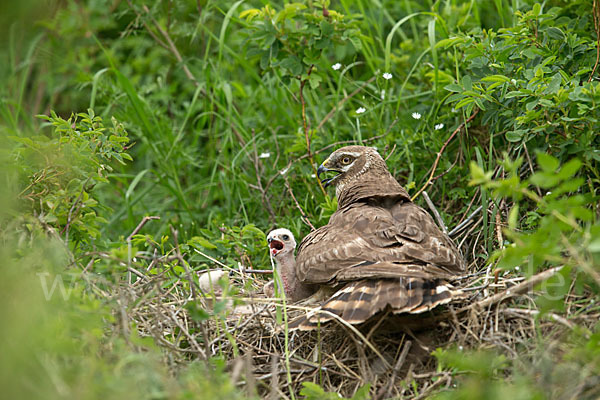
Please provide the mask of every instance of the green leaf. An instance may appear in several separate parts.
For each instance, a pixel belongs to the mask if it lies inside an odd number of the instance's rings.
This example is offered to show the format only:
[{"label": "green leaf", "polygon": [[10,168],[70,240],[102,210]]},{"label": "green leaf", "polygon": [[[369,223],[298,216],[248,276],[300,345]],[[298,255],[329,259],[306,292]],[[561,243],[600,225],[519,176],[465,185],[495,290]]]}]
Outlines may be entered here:
[{"label": "green leaf", "polygon": [[312,90],[313,88],[313,90],[319,87],[320,83],[322,82],[322,78],[320,75],[313,73],[312,73],[309,78],[309,83]]},{"label": "green leaf", "polygon": [[250,10],[246,10],[240,13],[239,18],[241,19],[246,18],[247,21],[251,21],[252,20],[261,14],[261,11],[258,9],[248,9]]},{"label": "green leaf", "polygon": [[509,80],[511,79],[507,77],[502,75],[492,75],[482,78],[481,80],[485,82],[502,82],[502,83],[511,81]]},{"label": "green leaf", "polygon": [[459,93],[463,91],[463,87],[460,85],[453,83],[448,85],[447,85],[443,88],[451,92],[459,92]]},{"label": "green leaf", "polygon": [[493,171],[485,172],[475,161],[471,161],[469,165],[471,173],[471,179],[469,183],[470,186],[488,183],[492,177]]},{"label": "green leaf", "polygon": [[209,249],[215,249],[218,247],[213,244],[204,238],[199,236],[193,236],[190,242],[195,245],[199,245],[202,247]]},{"label": "green leaf", "polygon": [[556,174],[552,172],[537,172],[532,175],[529,179],[531,183],[545,189],[549,189],[557,185],[560,181]]},{"label": "green leaf", "polygon": [[554,157],[548,154],[541,152],[537,152],[537,160],[538,164],[544,172],[552,173],[557,170],[560,164],[560,161]]},{"label": "green leaf", "polygon": [[332,40],[327,37],[323,37],[323,38],[318,40],[315,45],[315,48],[320,49],[325,49],[330,47],[331,45],[332,47]]},{"label": "green leaf", "polygon": [[523,136],[524,130],[512,130],[514,131],[509,131],[505,133],[505,135],[506,139],[510,142],[520,142]]},{"label": "green leaf", "polygon": [[334,32],[334,25],[325,20],[321,20],[320,26],[322,37],[328,37],[332,36]]},{"label": "green leaf", "polygon": [[300,395],[305,396],[307,400],[311,399],[320,399],[325,395],[325,391],[318,385],[314,383],[310,382],[303,382],[302,385],[303,386],[300,391]]},{"label": "green leaf", "polygon": [[467,97],[458,102],[455,106],[455,109],[458,109],[474,102],[474,99],[470,97]]},{"label": "green leaf", "polygon": [[365,384],[365,385],[358,389],[354,395],[351,399],[352,400],[367,400],[370,398],[369,393],[371,386],[370,384]]},{"label": "green leaf", "polygon": [[545,91],[546,94],[553,94],[557,93],[560,88],[562,80],[561,74],[560,73],[556,73],[552,78],[546,90]]},{"label": "green leaf", "polygon": [[561,180],[565,180],[574,176],[580,168],[582,166],[582,162],[580,160],[576,159],[572,159],[563,165],[560,170],[558,174],[558,176]]},{"label": "green leaf", "polygon": [[455,37],[451,38],[443,39],[437,42],[436,47],[438,48],[442,47],[447,48],[455,45],[460,43],[464,43],[466,38],[462,37]]},{"label": "green leaf", "polygon": [[514,231],[517,227],[518,220],[519,214],[519,207],[518,203],[516,203],[509,212],[508,221],[509,228]]},{"label": "green leaf", "polygon": [[526,96],[526,94],[520,91],[512,91],[510,92],[509,92],[503,97],[509,99],[507,98],[521,97]]},{"label": "green leaf", "polygon": [[539,100],[537,99],[535,99],[529,102],[525,105],[525,108],[529,111],[533,110],[538,104]]},{"label": "green leaf", "polygon": [[547,35],[548,33],[549,38],[556,40],[563,41],[567,38],[566,37],[564,33],[561,29],[554,27],[549,27],[546,31]]},{"label": "green leaf", "polygon": [[465,91],[466,90],[472,90],[472,78],[468,75],[464,75],[461,80],[462,85]]},{"label": "green leaf", "polygon": [[282,60],[279,64],[279,66],[289,70],[292,75],[300,75],[302,72],[303,68],[302,64],[297,56],[291,55]]}]

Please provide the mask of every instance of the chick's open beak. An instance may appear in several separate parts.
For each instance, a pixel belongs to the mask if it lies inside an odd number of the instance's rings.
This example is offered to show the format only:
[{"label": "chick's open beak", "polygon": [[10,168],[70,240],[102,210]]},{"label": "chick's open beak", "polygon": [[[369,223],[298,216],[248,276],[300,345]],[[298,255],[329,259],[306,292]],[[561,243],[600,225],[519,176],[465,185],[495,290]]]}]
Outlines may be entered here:
[{"label": "chick's open beak", "polygon": [[277,255],[282,249],[283,251],[284,246],[283,242],[280,241],[276,239],[270,238],[267,239],[267,240],[269,244],[270,251],[273,256]]}]

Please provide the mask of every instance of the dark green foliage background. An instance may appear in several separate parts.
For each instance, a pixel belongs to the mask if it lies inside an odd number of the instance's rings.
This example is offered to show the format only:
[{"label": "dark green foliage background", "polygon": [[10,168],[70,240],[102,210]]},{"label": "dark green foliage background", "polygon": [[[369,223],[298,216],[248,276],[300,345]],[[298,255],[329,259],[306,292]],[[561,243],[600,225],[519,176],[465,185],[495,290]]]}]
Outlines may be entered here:
[{"label": "dark green foliage background", "polygon": [[[305,8],[257,1],[18,1],[0,4],[0,144],[4,193],[0,197],[4,267],[2,320],[14,321],[0,331],[9,338],[36,345],[18,347],[0,361],[1,369],[14,371],[1,381],[14,397],[118,397],[125,392],[141,397],[177,398],[209,390],[226,399],[238,394],[218,364],[211,369],[219,384],[200,378],[206,370],[193,364],[170,376],[155,344],[136,337],[124,338],[111,335],[113,299],[99,299],[78,274],[94,252],[108,252],[115,258],[93,264],[101,288],[122,281],[125,271],[116,259],[127,259],[126,238],[145,215],[161,216],[148,223],[132,243],[138,251],[146,249],[150,240],[166,254],[173,251],[171,226],[176,229],[189,266],[198,271],[208,267],[207,260],[191,250],[197,249],[228,264],[270,269],[264,234],[276,226],[289,227],[299,239],[309,232],[298,206],[315,226],[323,225],[336,207],[332,191],[325,197],[312,173],[331,150],[351,142],[377,146],[395,177],[414,195],[427,182],[439,151],[458,126],[479,110],[476,116],[444,149],[428,192],[450,228],[480,204],[485,210],[481,227],[471,233],[482,240],[467,256],[475,271],[489,264],[518,274],[516,266],[530,275],[547,267],[565,265],[563,282],[555,301],[538,300],[541,311],[564,311],[564,296],[573,286],[589,305],[584,312],[594,312],[599,280],[600,227],[598,219],[600,85],[597,76],[597,40],[591,0],[534,2],[529,0],[461,1],[308,1]],[[516,392],[524,398],[555,397],[561,388],[560,376],[549,375],[548,391],[535,385],[539,377],[527,367],[536,354],[510,361],[494,353],[475,353],[465,361],[452,350],[438,350],[439,365],[456,372],[478,370],[444,397],[503,398]],[[578,327],[564,337],[565,347],[557,359],[585,372],[581,379],[600,374],[598,328]],[[43,302],[35,272],[67,274],[76,294],[68,301]],[[28,375],[41,377],[39,391],[21,378]],[[308,126],[305,133],[299,92],[302,85]],[[124,377],[112,371],[126,361],[133,365]],[[496,221],[505,228],[503,243],[498,243]],[[496,383],[503,376],[511,383],[503,389]],[[60,315],[56,322],[46,315],[54,310]],[[298,202],[294,202],[286,186],[286,178]]]}]

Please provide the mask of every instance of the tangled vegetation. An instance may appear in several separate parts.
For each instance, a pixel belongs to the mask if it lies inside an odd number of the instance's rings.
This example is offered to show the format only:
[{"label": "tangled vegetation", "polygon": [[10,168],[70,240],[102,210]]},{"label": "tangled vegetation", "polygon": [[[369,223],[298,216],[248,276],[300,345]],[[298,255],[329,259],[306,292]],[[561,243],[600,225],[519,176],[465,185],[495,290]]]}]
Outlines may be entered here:
[{"label": "tangled vegetation", "polygon": [[[591,399],[600,397],[600,205],[600,3],[596,1],[464,0],[419,1],[311,0],[295,3],[258,1],[23,0],[0,3],[0,181],[1,299],[0,383],[7,398],[354,398]],[[468,273],[460,283],[469,297],[418,320],[410,330],[408,321],[383,317],[356,329],[334,324],[317,332],[288,333],[285,321],[304,307],[259,296],[271,268],[265,234],[274,227],[288,227],[298,239],[325,223],[336,208],[335,197],[315,178],[316,168],[333,149],[352,143],[378,147],[393,174],[419,204],[437,214],[468,260]],[[217,269],[229,272],[208,290],[201,282],[201,273]],[[419,326],[428,328],[428,337],[419,336]]]}]

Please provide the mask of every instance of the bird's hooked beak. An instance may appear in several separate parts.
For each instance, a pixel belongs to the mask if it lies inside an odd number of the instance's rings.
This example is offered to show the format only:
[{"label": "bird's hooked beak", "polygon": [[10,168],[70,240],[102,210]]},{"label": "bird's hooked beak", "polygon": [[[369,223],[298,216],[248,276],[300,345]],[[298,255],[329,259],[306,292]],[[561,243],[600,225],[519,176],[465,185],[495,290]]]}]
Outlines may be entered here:
[{"label": "bird's hooked beak", "polygon": [[329,186],[342,171],[332,168],[329,167],[330,159],[328,158],[318,167],[317,171],[317,175],[319,178],[322,173],[330,172],[334,172],[337,174],[336,175],[330,178],[325,178],[321,180],[321,182],[324,186],[325,188]]},{"label": "bird's hooked beak", "polygon": [[269,245],[271,256],[276,256],[284,247],[284,243],[276,239],[270,237],[266,239]]}]

